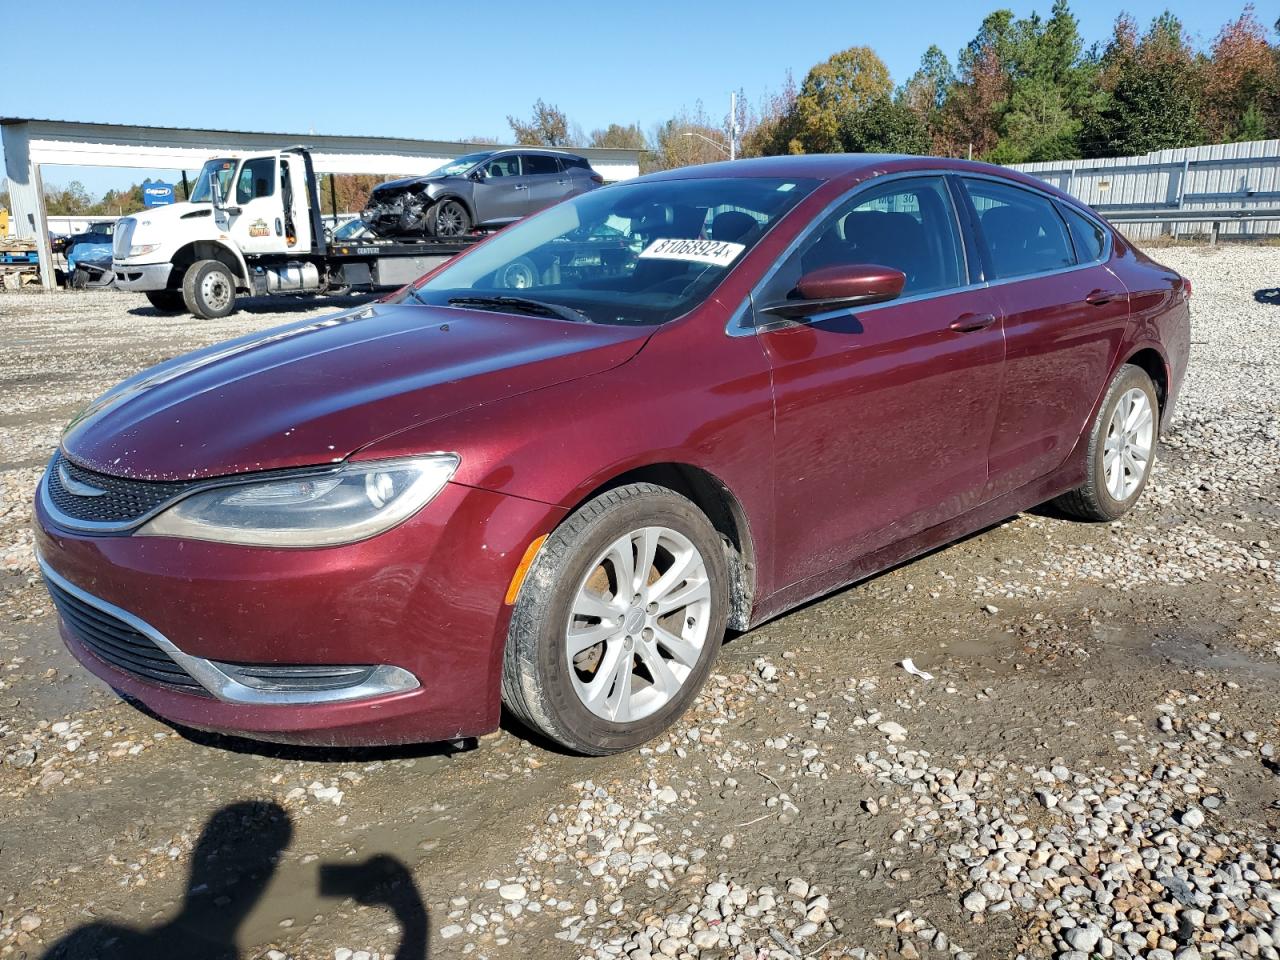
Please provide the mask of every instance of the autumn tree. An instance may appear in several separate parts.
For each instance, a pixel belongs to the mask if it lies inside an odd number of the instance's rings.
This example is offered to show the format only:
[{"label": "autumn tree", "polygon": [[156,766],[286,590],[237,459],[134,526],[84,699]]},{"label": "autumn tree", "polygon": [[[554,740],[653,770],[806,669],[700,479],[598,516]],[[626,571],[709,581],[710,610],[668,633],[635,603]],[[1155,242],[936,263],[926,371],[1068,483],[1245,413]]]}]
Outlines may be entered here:
[{"label": "autumn tree", "polygon": [[516,142],[523,145],[558,147],[571,145],[569,123],[564,112],[554,105],[546,104],[541,98],[534,103],[532,116],[527,121],[508,115],[507,120],[513,132]]},{"label": "autumn tree", "polygon": [[46,214],[56,216],[72,216],[85,215],[89,211],[93,201],[80,181],[71,181],[65,188],[52,185],[46,185],[44,192]]},{"label": "autumn tree", "polygon": [[596,148],[632,149],[639,150],[648,149],[648,143],[642,130],[635,123],[624,126],[612,122],[607,128],[593,130],[590,136],[588,146]]},{"label": "autumn tree", "polygon": [[724,124],[717,123],[707,113],[700,100],[691,111],[683,108],[673,117],[655,127],[650,136],[651,152],[642,158],[642,173],[651,171],[726,160],[728,156],[728,145]]},{"label": "autumn tree", "polygon": [[847,116],[866,108],[875,101],[890,97],[893,87],[887,67],[869,46],[854,46],[836,54],[811,69],[802,84],[796,99],[797,141],[804,152],[814,153],[835,152],[841,149],[841,128]]},{"label": "autumn tree", "polygon": [[1140,154],[1155,150],[1195,145],[1205,142],[1205,132],[1200,117],[1203,70],[1178,19],[1167,11],[1153,21],[1147,32],[1139,38],[1134,20],[1124,15],[1117,19],[1112,37],[1101,57],[1099,83],[1106,97],[1102,107],[1086,121],[1083,146],[1087,156],[1107,156]]},{"label": "autumn tree", "polygon": [[1264,107],[1280,85],[1280,58],[1268,42],[1266,30],[1257,18],[1253,7],[1249,4],[1237,19],[1225,25],[1214,41],[1209,59],[1205,65],[1203,95],[1205,132],[1214,142],[1266,138],[1268,124],[1264,115]]},{"label": "autumn tree", "polygon": [[[739,128],[740,132],[741,156],[748,157],[785,154],[801,152],[798,121],[796,108],[797,90],[793,77],[788,70],[781,88],[775,93],[767,92],[762,99],[758,111],[744,111],[744,116]],[[745,97],[741,102],[745,107]]]},{"label": "autumn tree", "polygon": [[935,151],[939,147],[938,136],[941,126],[941,112],[956,78],[951,63],[943,51],[937,45],[931,45],[922,57],[919,67],[897,92],[896,99],[915,114],[930,135],[930,149]]}]

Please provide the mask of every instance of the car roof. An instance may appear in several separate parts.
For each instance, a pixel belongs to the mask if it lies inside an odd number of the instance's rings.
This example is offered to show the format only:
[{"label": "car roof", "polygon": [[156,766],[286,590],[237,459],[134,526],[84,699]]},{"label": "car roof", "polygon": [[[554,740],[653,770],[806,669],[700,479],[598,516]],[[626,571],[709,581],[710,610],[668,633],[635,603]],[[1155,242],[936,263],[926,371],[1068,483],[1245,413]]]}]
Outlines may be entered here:
[{"label": "car roof", "polygon": [[676,168],[647,175],[637,179],[644,181],[733,177],[783,178],[802,178],[822,180],[863,179],[878,175],[922,170],[985,174],[1024,184],[1065,199],[1072,199],[1045,182],[1008,168],[983,162],[941,157],[894,154],[845,153],[773,156],[725,161]]},{"label": "car roof", "polygon": [[551,156],[572,157],[579,159],[587,159],[579,155],[568,151],[551,148],[530,146],[526,147],[522,146],[506,147],[491,151],[491,155],[495,155],[507,153],[527,153],[547,155]]}]

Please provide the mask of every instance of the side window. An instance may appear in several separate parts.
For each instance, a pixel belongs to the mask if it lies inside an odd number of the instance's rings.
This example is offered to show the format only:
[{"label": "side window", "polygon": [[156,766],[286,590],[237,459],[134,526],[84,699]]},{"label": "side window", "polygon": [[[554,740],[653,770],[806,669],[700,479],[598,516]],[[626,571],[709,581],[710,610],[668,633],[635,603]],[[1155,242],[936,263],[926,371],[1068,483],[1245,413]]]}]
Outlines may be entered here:
[{"label": "side window", "polygon": [[520,155],[512,154],[498,157],[490,161],[485,169],[485,177],[489,179],[520,176]]},{"label": "side window", "polygon": [[1066,227],[1053,202],[1048,198],[1030,191],[992,181],[965,178],[964,183],[978,215],[982,233],[991,257],[995,279],[1014,278],[1072,266],[1076,261]]},{"label": "side window", "polygon": [[781,267],[763,290],[760,301],[768,303],[786,299],[802,275],[824,266],[870,264],[892,267],[906,274],[904,296],[935,292],[962,286],[966,281],[963,249],[949,192],[941,177],[926,177],[894,181],[859,192],[818,227]]},{"label": "side window", "polygon": [[1059,208],[1067,223],[1075,248],[1078,263],[1092,263],[1102,259],[1105,248],[1105,234],[1103,228],[1090,218],[1077,211],[1068,205],[1060,203]]},{"label": "side window", "polygon": [[523,169],[525,175],[537,175],[556,174],[560,172],[556,159],[552,156],[533,154],[523,155]]},{"label": "side window", "polygon": [[247,203],[254,199],[273,196],[275,186],[275,158],[266,157],[248,160],[242,166],[237,183],[236,196],[237,203]]}]

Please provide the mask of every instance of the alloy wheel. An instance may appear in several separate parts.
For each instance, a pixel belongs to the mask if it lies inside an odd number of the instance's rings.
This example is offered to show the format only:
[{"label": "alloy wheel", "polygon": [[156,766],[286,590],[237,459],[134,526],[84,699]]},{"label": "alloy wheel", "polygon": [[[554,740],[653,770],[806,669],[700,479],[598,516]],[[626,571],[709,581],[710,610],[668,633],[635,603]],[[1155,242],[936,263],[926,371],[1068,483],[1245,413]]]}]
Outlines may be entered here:
[{"label": "alloy wheel", "polygon": [[466,217],[464,209],[455,201],[449,201],[442,204],[436,214],[436,236],[456,236],[462,233]]},{"label": "alloy wheel", "polygon": [[689,539],[671,528],[654,526],[638,529],[618,538],[591,564],[575,595],[564,642],[575,692],[585,707],[599,717],[619,724],[639,720],[659,710],[675,696],[695,668],[707,639],[711,610],[711,589],[705,560]]},{"label": "alloy wheel", "polygon": [[1142,389],[1132,388],[1120,396],[1109,423],[1104,447],[1103,467],[1108,493],[1114,500],[1122,502],[1130,498],[1141,485],[1150,466],[1154,432],[1154,415],[1148,396]]}]

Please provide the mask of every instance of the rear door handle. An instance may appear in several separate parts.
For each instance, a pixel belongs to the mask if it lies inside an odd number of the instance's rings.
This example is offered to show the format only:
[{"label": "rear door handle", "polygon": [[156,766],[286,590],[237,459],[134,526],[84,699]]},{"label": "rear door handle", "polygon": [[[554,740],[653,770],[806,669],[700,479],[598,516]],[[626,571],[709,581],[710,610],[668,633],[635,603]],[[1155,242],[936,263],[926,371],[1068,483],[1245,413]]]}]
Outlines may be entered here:
[{"label": "rear door handle", "polygon": [[529,189],[527,185],[514,185],[512,190],[525,190]]},{"label": "rear door handle", "polygon": [[961,332],[975,332],[985,329],[995,323],[996,319],[994,314],[965,313],[955,320],[948,326],[952,331]]},{"label": "rear door handle", "polygon": [[1096,289],[1088,294],[1085,298],[1085,302],[1091,305],[1103,305],[1120,298],[1123,294],[1117,292],[1100,289]]},{"label": "rear door handle", "polygon": [[555,182],[559,185],[565,185],[569,183],[569,180],[565,179],[560,179]]}]

